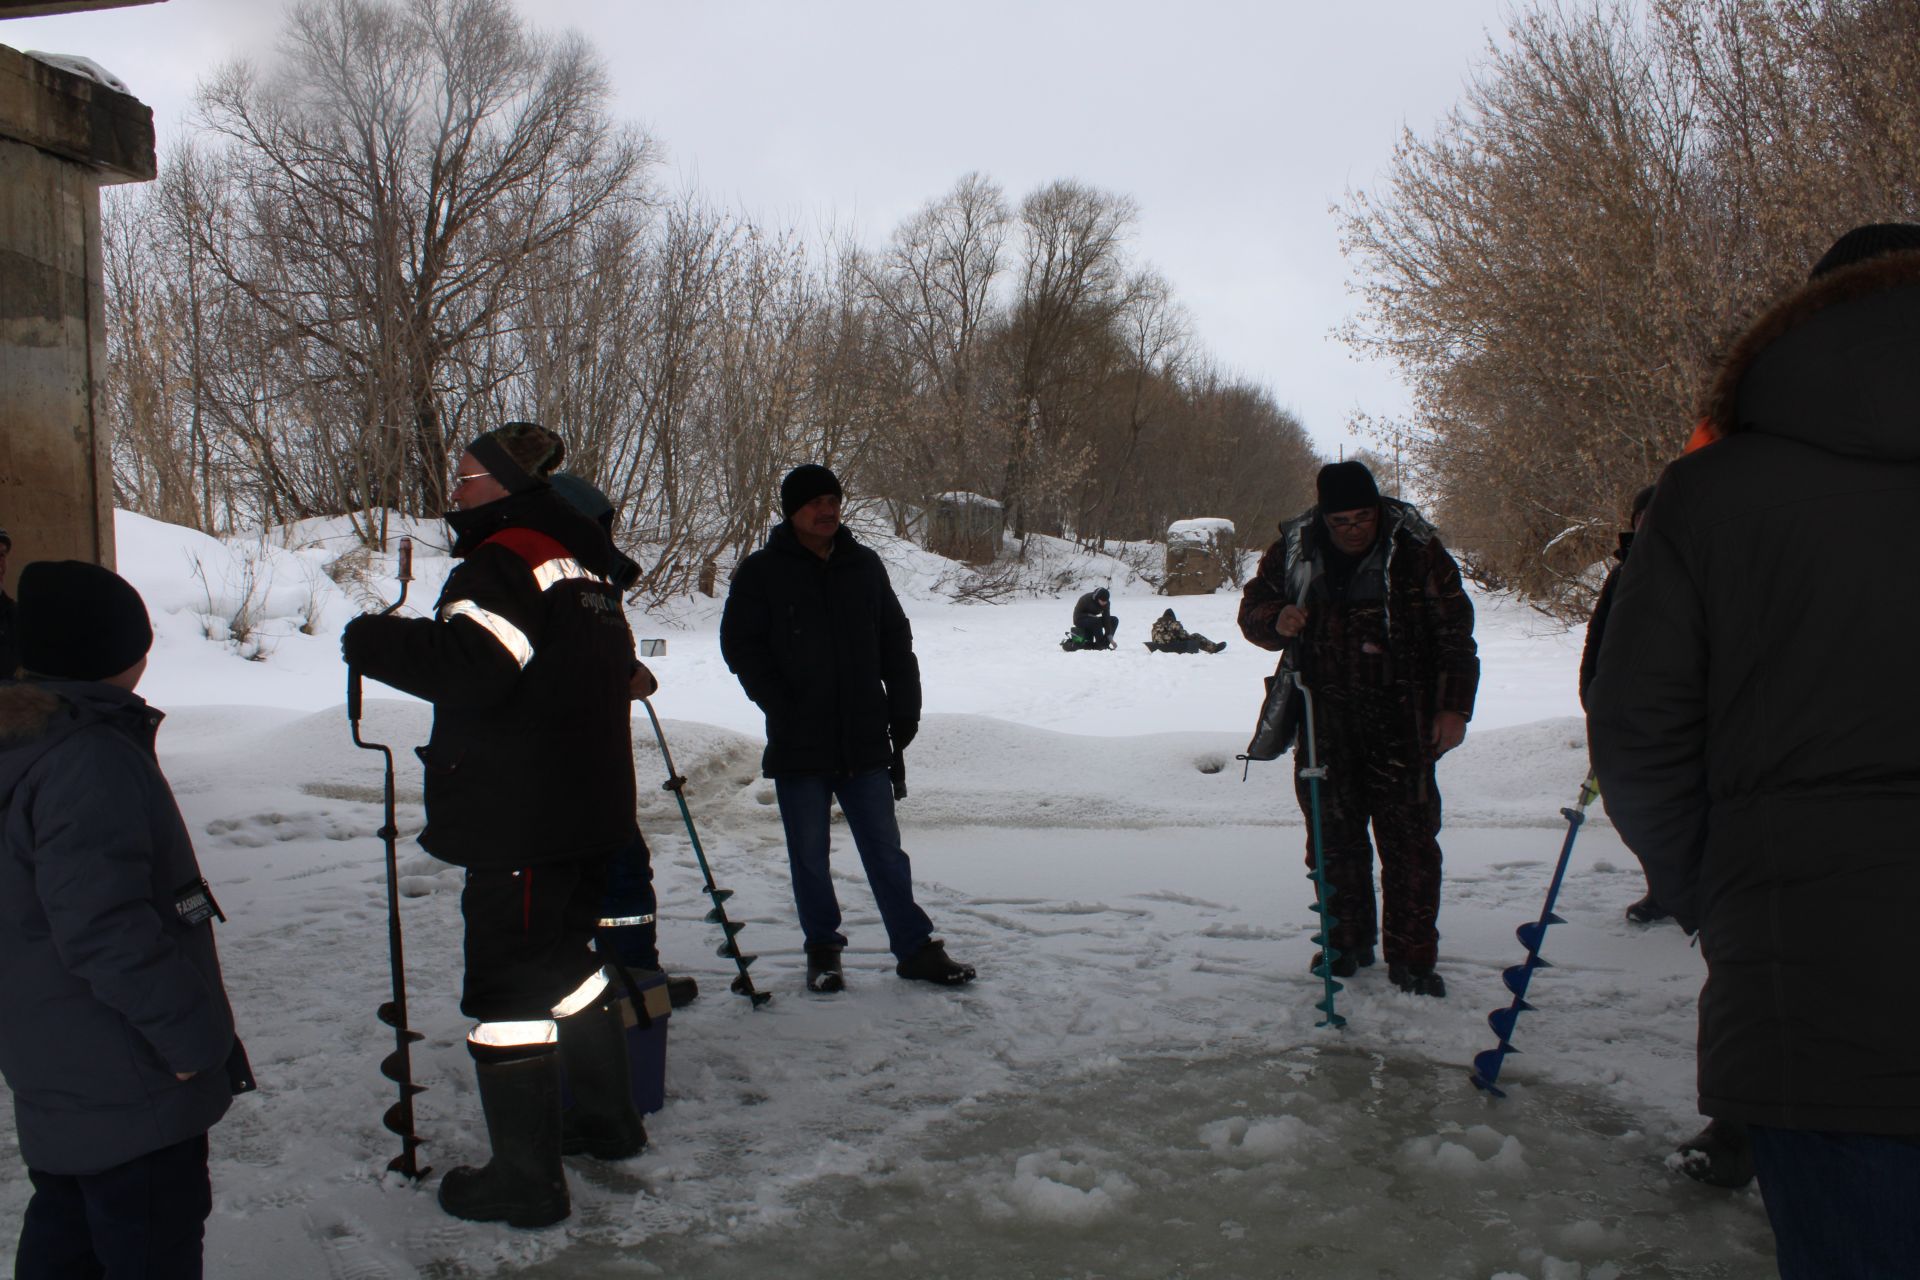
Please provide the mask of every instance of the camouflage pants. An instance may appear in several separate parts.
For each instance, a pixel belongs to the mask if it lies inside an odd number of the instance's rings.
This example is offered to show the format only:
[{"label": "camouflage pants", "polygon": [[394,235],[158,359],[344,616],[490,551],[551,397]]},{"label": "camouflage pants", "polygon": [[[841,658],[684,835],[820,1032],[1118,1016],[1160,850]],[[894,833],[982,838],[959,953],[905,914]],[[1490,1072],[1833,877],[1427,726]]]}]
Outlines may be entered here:
[{"label": "camouflage pants", "polygon": [[[1407,737],[1405,710],[1368,704],[1372,699],[1350,701],[1336,694],[1321,697],[1315,707],[1320,761],[1328,773],[1320,782],[1321,823],[1327,881],[1334,894],[1329,907],[1337,920],[1330,937],[1335,947],[1346,951],[1381,941],[1389,964],[1432,966],[1437,956],[1442,855],[1436,837],[1441,827],[1441,805],[1433,763],[1411,742],[1395,746]],[[1314,867],[1310,781],[1296,774],[1296,793],[1307,823],[1306,867]],[[1378,913],[1373,876],[1373,844],[1378,844],[1384,917]],[[1304,734],[1295,750],[1296,770],[1306,767]]]}]

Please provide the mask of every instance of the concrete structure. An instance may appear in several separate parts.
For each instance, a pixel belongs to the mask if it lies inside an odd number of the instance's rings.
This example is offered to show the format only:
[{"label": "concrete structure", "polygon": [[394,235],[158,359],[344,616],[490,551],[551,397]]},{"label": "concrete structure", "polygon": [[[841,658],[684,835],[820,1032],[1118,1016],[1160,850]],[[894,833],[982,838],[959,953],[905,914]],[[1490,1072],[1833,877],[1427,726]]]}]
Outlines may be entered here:
[{"label": "concrete structure", "polygon": [[[104,184],[151,180],[156,172],[153,115],[144,104],[74,72],[48,65],[0,43],[0,522],[14,539],[9,577],[30,560],[76,558],[113,565],[110,441],[96,419],[97,385],[105,366],[98,188]],[[72,1],[62,4],[0,4],[0,17],[109,6]]]},{"label": "concrete structure", "polygon": [[1225,585],[1237,585],[1235,527],[1229,519],[1205,517],[1175,521],[1168,528],[1164,579],[1161,590],[1166,595],[1208,594]]},{"label": "concrete structure", "polygon": [[928,526],[928,548],[936,554],[974,565],[991,564],[997,557],[1002,543],[1005,520],[1004,508],[997,500],[969,492],[954,491],[938,495],[930,506]]}]

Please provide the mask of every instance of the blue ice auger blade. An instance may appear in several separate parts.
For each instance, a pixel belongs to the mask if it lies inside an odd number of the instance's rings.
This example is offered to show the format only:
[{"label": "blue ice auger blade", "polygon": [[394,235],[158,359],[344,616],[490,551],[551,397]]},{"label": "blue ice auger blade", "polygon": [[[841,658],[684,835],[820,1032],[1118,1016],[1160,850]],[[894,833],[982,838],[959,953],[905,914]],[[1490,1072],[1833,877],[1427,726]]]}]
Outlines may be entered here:
[{"label": "blue ice auger blade", "polygon": [[1532,1011],[1535,1007],[1521,999],[1512,1006],[1496,1010],[1488,1015],[1488,1023],[1504,1047],[1511,1039],[1520,1012]]},{"label": "blue ice auger blade", "polygon": [[1523,997],[1528,989],[1533,971],[1538,968],[1551,967],[1545,961],[1535,958],[1510,967],[1502,971],[1502,980],[1507,990],[1517,997]]},{"label": "blue ice auger blade", "polygon": [[1493,1084],[1505,1055],[1518,1052],[1510,1042],[1519,1014],[1536,1008],[1524,999],[1535,970],[1552,966],[1539,955],[1548,927],[1566,921],[1553,910],[1565,876],[1574,842],[1584,820],[1586,807],[1599,795],[1596,781],[1591,771],[1582,785],[1577,806],[1560,810],[1569,824],[1538,919],[1516,927],[1516,938],[1526,950],[1525,960],[1502,971],[1502,982],[1514,998],[1509,1006],[1489,1014],[1488,1022],[1500,1041],[1495,1048],[1475,1057],[1471,1077],[1475,1085],[1499,1098],[1507,1096]]}]

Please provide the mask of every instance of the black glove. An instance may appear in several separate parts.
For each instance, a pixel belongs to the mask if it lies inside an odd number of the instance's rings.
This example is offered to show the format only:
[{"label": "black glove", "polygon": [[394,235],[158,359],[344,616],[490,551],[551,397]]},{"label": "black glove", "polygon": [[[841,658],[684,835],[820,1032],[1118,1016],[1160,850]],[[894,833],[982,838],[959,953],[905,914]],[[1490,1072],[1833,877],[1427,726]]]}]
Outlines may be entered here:
[{"label": "black glove", "polygon": [[378,615],[364,614],[350,621],[343,629],[341,636],[341,651],[344,662],[351,667],[361,667],[376,648]]}]

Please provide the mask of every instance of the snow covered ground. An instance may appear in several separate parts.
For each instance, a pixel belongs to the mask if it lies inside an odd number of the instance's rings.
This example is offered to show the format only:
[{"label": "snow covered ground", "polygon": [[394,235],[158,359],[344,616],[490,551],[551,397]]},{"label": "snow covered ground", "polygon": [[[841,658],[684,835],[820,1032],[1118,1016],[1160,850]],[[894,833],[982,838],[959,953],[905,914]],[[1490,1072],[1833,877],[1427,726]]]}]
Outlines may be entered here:
[{"label": "snow covered ground", "polygon": [[[1573,686],[1580,638],[1501,598],[1477,600],[1484,685],[1467,743],[1444,761],[1443,1002],[1401,995],[1377,966],[1345,984],[1343,1030],[1317,1028],[1302,831],[1286,761],[1242,771],[1232,757],[1244,744],[1271,659],[1237,636],[1232,594],[1167,601],[1105,559],[1081,565],[1082,590],[1111,571],[1123,645],[1113,653],[1061,653],[1072,597],[956,606],[930,590],[945,565],[907,546],[886,549],[915,627],[928,707],[901,813],[922,899],[953,953],[980,969],[978,984],[955,992],[899,982],[852,851],[837,860],[851,943],[844,996],[808,996],[772,790],[757,774],[760,721],[718,658],[715,604],[632,618],[638,635],[668,639],[657,698],[702,838],[772,1003],[758,1011],[729,993],[692,853],[643,714],[635,750],[670,967],[697,975],[704,995],[671,1019],[667,1108],[649,1119],[650,1148],[625,1165],[570,1161],[575,1216],[542,1233],[460,1223],[439,1212],[431,1193],[382,1175],[398,1143],[379,1123],[393,1090],[376,1068],[392,1037],[372,1012],[388,992],[378,759],[348,742],[336,634],[361,606],[321,571],[345,547],[337,529],[311,525],[251,551],[122,514],[120,562],[154,609],[158,639],[143,694],[168,712],[162,756],[230,923],[219,927],[228,984],[261,1084],[214,1130],[210,1277],[1036,1277],[1420,1277],[1547,1280],[1772,1276],[1771,1239],[1757,1195],[1703,1189],[1664,1166],[1671,1144],[1693,1131],[1694,1005],[1703,966],[1677,929],[1630,927],[1619,913],[1642,889],[1637,867],[1597,810],[1579,840],[1526,1015],[1495,1102],[1469,1085],[1466,1064],[1494,1041],[1484,1015],[1508,1001],[1499,971],[1521,959],[1513,927],[1536,916],[1586,763]],[[457,1009],[459,873],[405,845],[405,925],[424,1159],[441,1170],[483,1153],[484,1136]],[[365,733],[400,746],[401,828],[417,832],[424,705],[370,696]],[[1230,642],[1220,656],[1149,655],[1141,646],[1150,620],[1171,602],[1189,628]],[[14,1235],[29,1185],[15,1160],[0,1161],[0,1234]],[[249,561],[263,609],[245,641],[227,634]],[[413,601],[428,604],[447,565],[423,554]]]}]

